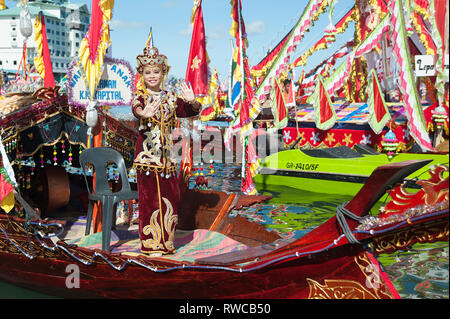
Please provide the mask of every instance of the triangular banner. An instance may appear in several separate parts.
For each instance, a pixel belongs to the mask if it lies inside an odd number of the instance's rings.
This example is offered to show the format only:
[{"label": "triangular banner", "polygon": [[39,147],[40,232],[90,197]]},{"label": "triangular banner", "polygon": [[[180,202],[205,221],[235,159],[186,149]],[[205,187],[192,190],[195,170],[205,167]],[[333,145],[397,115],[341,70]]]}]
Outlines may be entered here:
[{"label": "triangular banner", "polygon": [[379,82],[376,73],[373,68],[369,76],[369,82],[367,88],[367,101],[369,113],[369,117],[368,122],[373,131],[377,134],[380,134],[387,123],[391,118],[391,116],[383,98]]},{"label": "triangular banner", "polygon": [[274,126],[271,130],[277,130],[286,127],[288,120],[287,112],[287,108],[283,93],[278,80],[274,78],[274,84],[271,91],[272,108],[272,112],[274,117]]},{"label": "triangular banner", "polygon": [[319,76],[314,93],[313,93],[308,101],[313,104],[314,109],[315,113],[315,123],[317,128],[321,130],[327,130],[332,128],[337,121],[337,117],[335,112],[330,98],[323,84],[321,76]]}]

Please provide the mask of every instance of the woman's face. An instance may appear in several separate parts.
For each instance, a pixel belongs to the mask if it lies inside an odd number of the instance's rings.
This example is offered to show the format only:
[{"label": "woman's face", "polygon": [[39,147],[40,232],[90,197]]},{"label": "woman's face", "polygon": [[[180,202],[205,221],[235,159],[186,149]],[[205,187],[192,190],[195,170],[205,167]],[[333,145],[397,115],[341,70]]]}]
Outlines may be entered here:
[{"label": "woman's face", "polygon": [[146,87],[153,91],[159,91],[163,76],[162,71],[158,66],[145,66],[143,72],[144,84],[145,82]]}]

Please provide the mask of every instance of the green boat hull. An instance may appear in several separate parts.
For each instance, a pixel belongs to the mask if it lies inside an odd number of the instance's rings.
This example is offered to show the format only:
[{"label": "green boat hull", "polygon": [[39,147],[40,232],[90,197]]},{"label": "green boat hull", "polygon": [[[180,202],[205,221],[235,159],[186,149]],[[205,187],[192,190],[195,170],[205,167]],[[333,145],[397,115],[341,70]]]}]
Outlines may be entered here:
[{"label": "green boat hull", "polygon": [[432,154],[401,153],[389,159],[386,154],[373,155],[365,154],[359,157],[343,158],[327,158],[311,156],[298,149],[276,152],[262,160],[260,173],[254,179],[255,185],[260,193],[269,190],[275,185],[288,187],[311,192],[347,195],[354,195],[358,192],[372,172],[379,166],[394,162],[399,162],[409,160],[423,160],[427,159],[432,160],[428,165],[408,176],[409,183],[407,188],[415,188],[413,181],[416,179],[429,179],[428,171],[431,165],[446,164],[450,163],[448,155]]}]

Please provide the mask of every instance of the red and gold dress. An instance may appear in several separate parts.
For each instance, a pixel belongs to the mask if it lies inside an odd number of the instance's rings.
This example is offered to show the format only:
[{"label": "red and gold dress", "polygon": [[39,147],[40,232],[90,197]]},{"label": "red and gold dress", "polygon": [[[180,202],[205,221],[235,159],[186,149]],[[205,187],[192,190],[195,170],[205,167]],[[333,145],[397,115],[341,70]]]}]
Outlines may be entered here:
[{"label": "red and gold dress", "polygon": [[133,166],[137,173],[139,220],[139,231],[141,242],[141,252],[166,254],[175,252],[174,238],[178,217],[177,212],[181,196],[177,176],[177,165],[175,157],[172,153],[173,146],[172,131],[176,127],[178,117],[188,117],[197,115],[199,106],[185,101],[181,98],[177,97],[175,93],[162,90],[158,93],[149,93],[160,95],[161,102],[160,109],[151,117],[147,119],[141,118],[136,113],[136,107],[144,107],[149,98],[147,94],[137,92],[132,105],[133,115],[139,119],[139,136],[136,144],[135,155]]}]

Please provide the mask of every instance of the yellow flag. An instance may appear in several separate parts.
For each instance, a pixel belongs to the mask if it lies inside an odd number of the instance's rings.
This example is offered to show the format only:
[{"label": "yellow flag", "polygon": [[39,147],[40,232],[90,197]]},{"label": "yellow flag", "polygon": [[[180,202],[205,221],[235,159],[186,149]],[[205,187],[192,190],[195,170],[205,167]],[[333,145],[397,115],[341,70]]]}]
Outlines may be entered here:
[{"label": "yellow flag", "polygon": [[5,1],[4,0],[0,0],[0,10],[6,9],[7,8],[5,4]]}]

